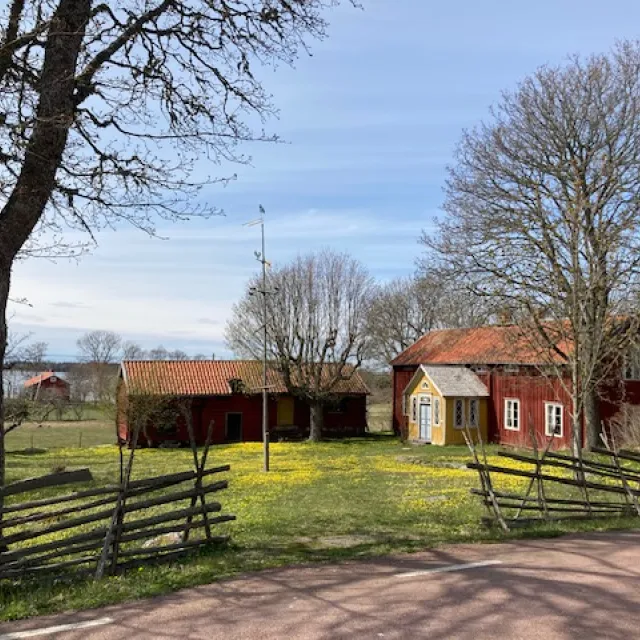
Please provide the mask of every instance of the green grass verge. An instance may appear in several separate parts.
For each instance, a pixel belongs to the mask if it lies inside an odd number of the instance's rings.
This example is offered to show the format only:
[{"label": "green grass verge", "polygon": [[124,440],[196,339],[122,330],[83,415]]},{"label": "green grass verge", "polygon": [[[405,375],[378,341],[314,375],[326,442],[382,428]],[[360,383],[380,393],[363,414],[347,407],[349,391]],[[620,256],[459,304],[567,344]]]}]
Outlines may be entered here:
[{"label": "green grass verge", "polygon": [[[213,447],[208,464],[231,464],[230,488],[218,495],[226,512],[237,514],[237,522],[219,527],[219,531],[233,536],[227,548],[205,550],[172,564],[147,567],[100,581],[55,578],[0,584],[0,621],[74,609],[84,609],[163,593],[259,569],[311,562],[323,562],[400,552],[410,552],[449,543],[505,540],[504,535],[479,525],[484,512],[479,500],[469,494],[469,488],[477,486],[477,474],[464,468],[469,453],[462,447],[409,447],[388,436],[373,436],[364,439],[319,443],[284,443],[272,445],[272,473],[261,472],[261,444],[244,444]],[[9,481],[48,472],[57,468],[90,467],[97,486],[114,481],[118,470],[117,448],[111,444],[84,449],[62,448],[27,454],[15,450],[7,456]],[[191,453],[186,450],[142,450],[137,453],[134,478],[191,468]],[[607,521],[552,524],[512,533],[509,538],[524,536],[552,536],[571,531],[583,531],[636,525],[638,521],[617,519]],[[521,490],[523,480],[507,479],[501,489]],[[28,497],[42,497],[42,491]]]}]

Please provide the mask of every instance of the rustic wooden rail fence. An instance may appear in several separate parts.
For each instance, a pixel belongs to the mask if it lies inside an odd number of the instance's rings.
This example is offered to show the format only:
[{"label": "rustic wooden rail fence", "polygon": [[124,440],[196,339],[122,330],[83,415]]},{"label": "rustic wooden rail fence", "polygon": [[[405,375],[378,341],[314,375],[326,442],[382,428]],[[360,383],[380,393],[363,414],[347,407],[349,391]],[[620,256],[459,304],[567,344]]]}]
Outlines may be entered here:
[{"label": "rustic wooden rail fence", "polygon": [[221,502],[211,500],[212,495],[228,487],[228,480],[215,480],[216,475],[230,470],[229,465],[206,467],[211,438],[211,425],[204,449],[200,456],[192,439],[194,470],[132,480],[131,472],[136,449],[134,440],[126,465],[120,448],[120,482],[115,484],[17,503],[8,503],[7,498],[42,489],[54,488],[75,483],[87,483],[93,479],[89,469],[62,472],[24,480],[0,487],[1,504],[0,513],[0,579],[14,578],[72,569],[76,572],[91,573],[98,578],[149,562],[149,558],[174,558],[203,545],[225,542],[228,536],[213,534],[213,526],[235,520],[235,515],[221,513]]},{"label": "rustic wooden rail fence", "polygon": [[[499,451],[497,455],[507,460],[532,465],[529,469],[489,463],[483,444],[474,442],[467,436],[467,443],[473,455],[473,462],[468,462],[467,467],[479,473],[480,487],[471,490],[472,494],[479,496],[489,515],[482,520],[488,525],[499,525],[504,531],[534,523],[573,519],[605,518],[628,516],[640,517],[640,466],[640,453],[615,449],[603,434],[604,447],[594,448],[591,455],[576,456],[550,451],[551,441],[547,443],[545,450],[540,453],[535,443],[531,454],[523,454],[509,451]],[[495,489],[500,483],[500,477],[522,478],[529,481],[523,493]]]}]

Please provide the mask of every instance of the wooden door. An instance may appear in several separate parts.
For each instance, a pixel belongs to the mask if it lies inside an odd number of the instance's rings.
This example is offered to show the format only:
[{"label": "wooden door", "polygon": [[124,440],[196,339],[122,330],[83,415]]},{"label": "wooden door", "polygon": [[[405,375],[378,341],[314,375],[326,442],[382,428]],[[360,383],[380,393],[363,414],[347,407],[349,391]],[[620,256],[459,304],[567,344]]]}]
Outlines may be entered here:
[{"label": "wooden door", "polygon": [[294,424],[294,398],[289,396],[284,396],[279,398],[278,397],[277,408],[277,426],[290,426]]},{"label": "wooden door", "polygon": [[432,435],[431,432],[431,404],[421,403],[419,406],[419,432],[420,440],[430,443]]}]

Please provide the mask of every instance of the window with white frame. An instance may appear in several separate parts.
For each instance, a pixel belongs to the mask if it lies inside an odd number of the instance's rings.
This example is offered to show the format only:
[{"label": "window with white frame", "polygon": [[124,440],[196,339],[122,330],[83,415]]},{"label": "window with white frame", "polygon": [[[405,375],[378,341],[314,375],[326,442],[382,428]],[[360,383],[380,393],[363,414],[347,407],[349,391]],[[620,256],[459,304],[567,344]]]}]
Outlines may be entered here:
[{"label": "window with white frame", "polygon": [[440,398],[436,396],[433,400],[433,421],[434,425],[440,425]]},{"label": "window with white frame", "polygon": [[464,399],[454,399],[454,428],[464,428]]},{"label": "window with white frame", "polygon": [[416,397],[412,397],[411,400],[411,418],[413,422],[416,422],[417,418],[417,401]]},{"label": "window with white frame", "polygon": [[626,354],[624,358],[623,371],[623,378],[626,380],[640,380],[640,349],[633,349]]},{"label": "window with white frame", "polygon": [[479,401],[476,397],[469,400],[469,426],[472,428],[477,428],[479,423]]},{"label": "window with white frame", "polygon": [[504,407],[505,411],[504,420],[504,429],[518,431],[520,427],[519,418],[520,420],[520,401],[517,399],[505,399],[505,403]]},{"label": "window with white frame", "polygon": [[563,433],[563,405],[556,403],[545,403],[545,434],[548,436],[562,437]]}]

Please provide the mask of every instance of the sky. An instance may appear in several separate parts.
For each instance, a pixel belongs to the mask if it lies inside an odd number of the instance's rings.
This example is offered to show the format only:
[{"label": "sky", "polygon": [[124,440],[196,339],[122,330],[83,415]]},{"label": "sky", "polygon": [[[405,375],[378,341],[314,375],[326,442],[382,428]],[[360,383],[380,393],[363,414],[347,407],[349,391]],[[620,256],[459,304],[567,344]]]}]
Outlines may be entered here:
[{"label": "sky", "polygon": [[[345,4],[327,14],[330,24],[327,40],[311,43],[312,56],[301,55],[294,68],[267,69],[260,74],[280,113],[266,127],[287,142],[283,144],[259,144],[242,149],[252,157],[251,165],[233,167],[238,179],[226,186],[210,186],[200,197],[224,210],[225,215],[176,225],[161,224],[156,239],[128,227],[98,234],[98,246],[78,261],[31,259],[16,264],[13,274],[12,297],[28,299],[29,305],[11,304],[11,330],[48,343],[50,359],[71,360],[77,356],[76,341],[84,332],[99,329],[113,330],[146,348],[157,346],[222,357],[234,356],[224,345],[224,328],[234,302],[242,296],[247,281],[259,266],[253,254],[260,246],[259,227],[242,227],[243,223],[256,218],[259,203],[266,208],[267,259],[281,264],[300,254],[328,247],[354,255],[380,281],[412,274],[421,251],[418,239],[423,229],[433,233],[442,204],[446,171],[463,130],[488,119],[490,106],[538,66],[562,64],[570,54],[606,53],[618,40],[640,37],[640,4],[635,0],[538,0],[534,2],[450,0],[361,0],[362,10]],[[201,162],[197,169],[208,173],[216,169]]]}]

